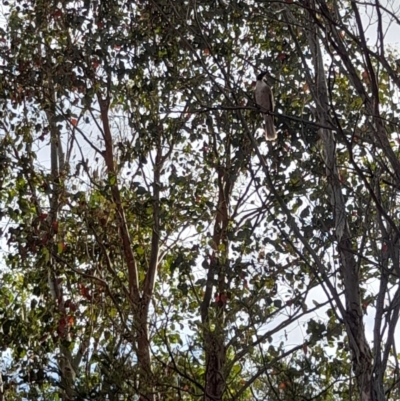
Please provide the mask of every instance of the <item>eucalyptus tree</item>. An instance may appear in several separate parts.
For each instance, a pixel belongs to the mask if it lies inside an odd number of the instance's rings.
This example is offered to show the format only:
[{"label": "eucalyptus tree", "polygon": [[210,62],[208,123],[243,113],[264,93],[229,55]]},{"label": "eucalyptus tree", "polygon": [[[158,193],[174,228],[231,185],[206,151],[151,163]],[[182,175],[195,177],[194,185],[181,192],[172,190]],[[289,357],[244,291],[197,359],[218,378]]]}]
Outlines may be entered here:
[{"label": "eucalyptus tree", "polygon": [[[398,372],[394,339],[398,313],[397,156],[395,137],[398,108],[395,98],[398,79],[394,54],[385,45],[383,21],[399,22],[387,6],[373,6],[378,19],[377,46],[369,46],[362,25],[361,6],[353,2],[302,2],[144,1],[131,2],[49,1],[8,2],[7,24],[1,34],[2,85],[1,164],[4,173],[0,195],[7,251],[1,294],[4,359],[9,354],[4,370],[2,395],[12,399],[141,399],[270,400],[337,399],[383,400],[395,395]],[[259,129],[262,124],[253,96],[255,74],[267,68],[275,84],[277,141],[266,144]],[[373,344],[364,326],[365,311],[374,312]]]},{"label": "eucalyptus tree", "polygon": [[[213,50],[205,45],[197,8],[187,10],[185,3],[161,6],[152,3],[124,4],[26,2],[24,6],[11,4],[3,40],[3,98],[2,145],[8,155],[4,167],[10,168],[2,199],[11,225],[6,236],[10,251],[6,259],[9,269],[5,272],[4,303],[14,306],[2,314],[6,347],[13,355],[9,373],[15,368],[20,377],[8,377],[7,388],[19,383],[18,392],[32,398],[55,391],[64,399],[131,397],[134,393],[145,399],[175,397],[176,392],[222,398],[224,393],[249,393],[249,385],[243,386],[237,377],[250,350],[293,321],[294,315],[307,313],[300,308],[308,288],[299,293],[288,317],[266,333],[253,339],[255,331],[286,308],[277,296],[277,272],[265,268],[260,234],[252,236],[266,212],[267,197],[260,197],[259,168],[249,168],[252,147],[240,128],[241,116],[219,110],[202,112],[205,104],[226,104],[236,110],[236,100],[223,86],[231,84],[213,76],[215,58]],[[235,86],[244,100],[252,89],[243,80]],[[225,18],[224,8],[218,6],[212,31],[219,29],[219,18]],[[229,38],[225,53],[236,43],[227,32],[218,38],[223,49],[225,38]],[[190,339],[178,336],[177,324],[196,334]],[[239,13],[232,22],[238,38],[242,24]],[[225,65],[219,73],[227,73]]]}]

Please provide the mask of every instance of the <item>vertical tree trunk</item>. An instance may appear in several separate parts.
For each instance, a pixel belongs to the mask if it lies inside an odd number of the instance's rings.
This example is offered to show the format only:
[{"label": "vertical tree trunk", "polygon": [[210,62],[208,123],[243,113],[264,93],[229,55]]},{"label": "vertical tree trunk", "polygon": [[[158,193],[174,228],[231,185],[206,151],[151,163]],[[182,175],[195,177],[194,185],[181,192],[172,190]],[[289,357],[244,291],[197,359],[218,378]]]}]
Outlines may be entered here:
[{"label": "vertical tree trunk", "polygon": [[[346,209],[337,164],[334,131],[322,128],[318,130],[323,144],[327,180],[329,185],[331,204],[335,225],[335,235],[337,240],[340,259],[340,269],[343,279],[345,299],[345,308],[343,317],[352,354],[352,364],[359,391],[361,401],[372,401],[372,354],[365,335],[360,289],[360,279],[359,270],[356,262],[347,220]],[[310,13],[310,28],[306,32],[313,60],[313,65],[315,73],[315,81],[309,80],[309,87],[316,105],[316,114],[317,122],[324,126],[329,126],[331,122],[328,113],[330,105],[321,49],[318,37],[317,27]],[[315,9],[315,4],[309,2],[308,4],[311,10]]]},{"label": "vertical tree trunk", "polygon": [[[64,298],[62,288],[58,281],[58,270],[57,263],[53,255],[50,255],[48,276],[49,278],[49,284],[54,301],[57,306],[60,317],[58,329],[59,344],[60,353],[58,359],[58,363],[62,392],[62,399],[66,401],[71,401],[75,399],[75,389],[76,371],[79,364],[78,360],[75,361],[69,349],[64,343],[69,340],[69,325],[67,313],[64,306]],[[55,247],[57,242],[54,228],[57,223],[60,204],[60,181],[61,173],[64,169],[64,156],[59,129],[56,123],[56,99],[54,91],[51,85],[52,79],[50,70],[46,72],[49,83],[47,96],[50,104],[49,108],[46,112],[50,130],[50,135],[52,191],[50,202],[50,212],[48,216],[48,226],[50,231],[49,235],[51,238],[49,241],[49,247]]]},{"label": "vertical tree trunk", "polygon": [[143,401],[155,401],[156,397],[151,362],[151,354],[149,334],[148,329],[149,309],[153,294],[159,260],[160,229],[159,225],[160,191],[161,170],[165,159],[162,153],[161,139],[158,137],[157,150],[153,172],[153,221],[150,256],[150,261],[143,284],[142,296],[139,288],[138,267],[134,257],[128,224],[126,220],[124,208],[122,204],[114,163],[113,141],[109,121],[109,98],[104,99],[98,95],[102,118],[105,147],[104,157],[108,174],[112,180],[111,190],[116,207],[125,260],[128,268],[129,289],[135,325],[133,329],[136,340],[139,371],[139,386],[140,396]]},{"label": "vertical tree trunk", "polygon": [[[225,281],[228,267],[229,243],[227,236],[227,232],[229,220],[228,207],[233,186],[227,167],[217,166],[219,192],[213,238],[213,246],[214,250],[209,267],[207,278],[206,290],[201,308],[202,316],[204,343],[206,358],[205,401],[218,401],[222,400],[226,385],[226,374],[225,363],[226,357],[224,315],[225,302],[223,300],[227,290]],[[211,322],[209,318],[209,310],[214,288],[216,286],[220,299],[215,301],[216,313],[216,318]],[[230,164],[229,144],[226,144],[228,150],[226,152],[226,164]],[[215,286],[215,276],[217,276],[217,285]],[[215,327],[211,330],[211,323]]]},{"label": "vertical tree trunk", "polygon": [[156,395],[154,389],[154,383],[151,362],[150,345],[148,329],[148,309],[142,303],[143,307],[142,310],[137,310],[136,314],[137,324],[135,328],[137,339],[137,353],[139,369],[139,378],[140,400],[147,401],[156,401]]},{"label": "vertical tree trunk", "polygon": [[212,401],[221,400],[225,389],[225,379],[224,370],[226,354],[224,343],[223,333],[219,333],[216,331],[222,331],[217,329],[212,332],[205,333],[205,338],[204,340],[206,352],[206,379],[205,394],[204,401]]}]

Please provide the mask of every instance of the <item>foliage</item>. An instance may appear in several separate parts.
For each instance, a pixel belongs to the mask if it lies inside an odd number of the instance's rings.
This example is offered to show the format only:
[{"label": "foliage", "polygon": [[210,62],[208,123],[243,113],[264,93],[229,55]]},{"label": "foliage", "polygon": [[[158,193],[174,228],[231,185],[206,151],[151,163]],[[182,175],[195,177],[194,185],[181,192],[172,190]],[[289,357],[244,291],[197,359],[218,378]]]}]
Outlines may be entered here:
[{"label": "foliage", "polygon": [[[395,342],[399,304],[399,225],[397,189],[400,183],[400,166],[397,147],[399,77],[395,51],[386,46],[382,20],[399,21],[388,7],[371,7],[378,17],[377,46],[369,46],[363,32],[361,7],[352,2],[318,0],[293,2],[211,1],[60,1],[29,0],[4,3],[6,26],[0,31],[1,85],[0,199],[5,263],[1,270],[0,309],[3,357],[0,399],[171,400],[374,400],[396,399],[399,372]],[[259,130],[261,119],[253,99],[254,76],[267,67],[271,73],[276,101],[277,143],[265,143]]]}]

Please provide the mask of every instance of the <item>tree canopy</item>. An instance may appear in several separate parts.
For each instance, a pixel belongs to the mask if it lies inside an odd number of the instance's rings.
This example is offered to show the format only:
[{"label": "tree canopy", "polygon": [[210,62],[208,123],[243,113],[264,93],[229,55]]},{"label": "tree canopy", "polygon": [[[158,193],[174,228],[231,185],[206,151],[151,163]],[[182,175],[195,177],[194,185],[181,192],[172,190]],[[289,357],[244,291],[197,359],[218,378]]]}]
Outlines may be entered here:
[{"label": "tree canopy", "polygon": [[[400,301],[400,202],[399,113],[400,65],[397,49],[387,41],[388,33],[400,26],[396,2],[320,0],[253,1],[249,0],[180,0],[96,1],[3,0],[3,24],[0,30],[0,206],[3,262],[0,267],[0,341],[1,347],[0,400],[155,400],[382,401],[399,399],[400,373],[396,343]],[[254,100],[255,76],[267,70],[275,98],[274,117],[278,140],[267,143],[262,134],[262,117]]]}]

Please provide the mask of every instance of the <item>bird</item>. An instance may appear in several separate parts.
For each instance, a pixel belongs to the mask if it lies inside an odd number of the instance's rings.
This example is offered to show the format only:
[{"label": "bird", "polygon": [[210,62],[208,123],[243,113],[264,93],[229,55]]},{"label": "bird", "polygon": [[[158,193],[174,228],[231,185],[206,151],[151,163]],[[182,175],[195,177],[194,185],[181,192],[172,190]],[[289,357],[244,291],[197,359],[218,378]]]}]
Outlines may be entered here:
[{"label": "bird", "polygon": [[267,113],[274,112],[274,99],[272,91],[270,87],[267,82],[267,72],[261,72],[257,77],[255,92],[255,102],[259,107],[265,123],[264,130],[264,134],[267,141],[272,141],[276,139],[277,135],[274,124],[273,116]]}]

